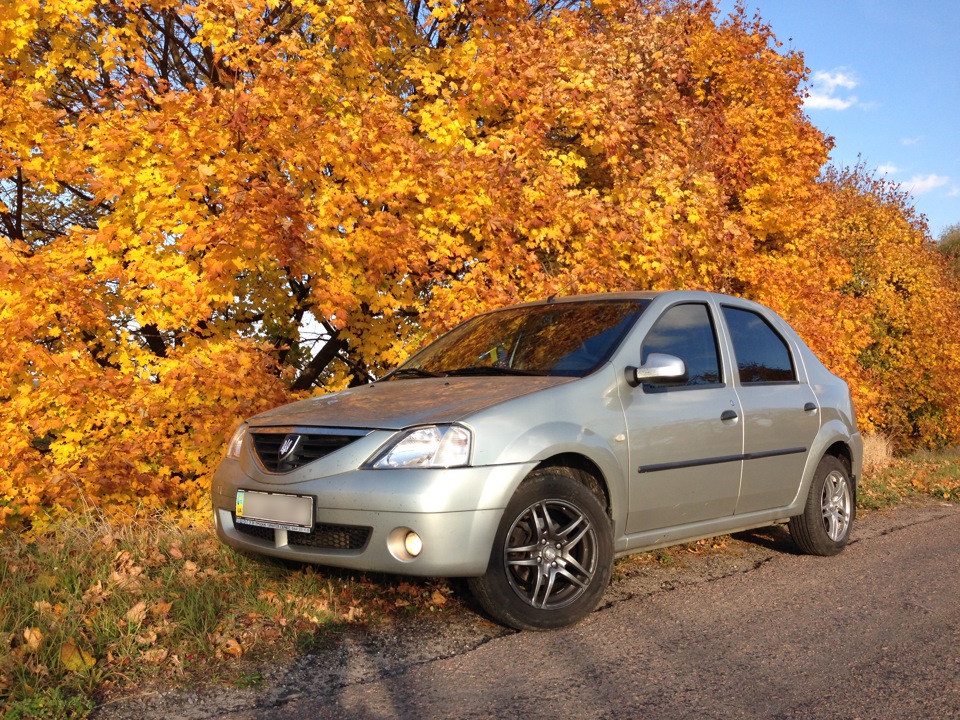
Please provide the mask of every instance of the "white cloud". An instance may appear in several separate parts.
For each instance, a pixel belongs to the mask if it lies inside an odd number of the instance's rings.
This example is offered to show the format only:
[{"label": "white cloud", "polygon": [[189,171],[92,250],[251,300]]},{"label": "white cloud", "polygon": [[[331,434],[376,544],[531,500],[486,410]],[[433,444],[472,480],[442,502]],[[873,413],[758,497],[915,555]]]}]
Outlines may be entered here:
[{"label": "white cloud", "polygon": [[857,96],[849,94],[843,97],[837,94],[844,90],[849,91],[857,87],[858,82],[853,74],[843,68],[839,68],[831,72],[825,71],[818,71],[814,73],[808,90],[808,95],[803,104],[810,109],[822,109],[842,111],[847,109],[857,102]]},{"label": "white cloud", "polygon": [[960,197],[960,186],[953,186],[946,196],[950,197]]},{"label": "white cloud", "polygon": [[949,183],[950,179],[949,177],[932,174],[914,176],[908,181],[901,184],[904,189],[914,195],[920,195],[926,193],[943,186]]},{"label": "white cloud", "polygon": [[921,135],[916,137],[908,138],[903,138],[900,143],[905,146],[910,146],[915,145],[921,142],[923,138]]},{"label": "white cloud", "polygon": [[899,173],[901,170],[891,163],[892,164],[887,164],[881,165],[877,168],[877,172],[882,175],[893,175]]},{"label": "white cloud", "polygon": [[852,106],[856,100],[855,96],[845,99],[826,96],[818,94],[815,90],[811,90],[804,102],[805,107],[812,109],[816,109],[835,110],[840,111],[845,110]]}]

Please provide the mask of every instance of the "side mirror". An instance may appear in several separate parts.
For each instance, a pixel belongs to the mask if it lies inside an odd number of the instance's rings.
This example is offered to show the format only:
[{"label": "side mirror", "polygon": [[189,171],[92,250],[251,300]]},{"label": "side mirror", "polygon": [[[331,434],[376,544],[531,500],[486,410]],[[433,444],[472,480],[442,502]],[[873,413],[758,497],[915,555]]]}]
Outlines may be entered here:
[{"label": "side mirror", "polygon": [[625,371],[627,382],[632,388],[644,383],[654,383],[668,381],[681,381],[687,377],[687,370],[683,360],[675,356],[662,353],[650,353],[645,364],[639,367],[628,366]]}]

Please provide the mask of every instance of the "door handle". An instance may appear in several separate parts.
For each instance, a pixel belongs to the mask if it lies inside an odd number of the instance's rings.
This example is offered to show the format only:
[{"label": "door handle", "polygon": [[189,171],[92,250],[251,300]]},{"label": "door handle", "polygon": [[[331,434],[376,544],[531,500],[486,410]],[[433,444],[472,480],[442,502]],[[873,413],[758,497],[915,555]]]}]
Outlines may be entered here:
[{"label": "door handle", "polygon": [[722,412],[720,417],[721,421],[732,421],[737,419],[738,415],[735,411],[731,410],[726,410]]},{"label": "door handle", "polygon": [[806,402],[803,408],[804,412],[815,412],[818,408],[816,404],[812,402]]}]

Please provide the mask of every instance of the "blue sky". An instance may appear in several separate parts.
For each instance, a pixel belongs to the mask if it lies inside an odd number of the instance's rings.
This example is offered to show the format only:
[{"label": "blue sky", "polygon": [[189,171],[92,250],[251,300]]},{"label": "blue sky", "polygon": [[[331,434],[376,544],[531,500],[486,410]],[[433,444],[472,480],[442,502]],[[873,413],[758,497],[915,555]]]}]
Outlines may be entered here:
[{"label": "blue sky", "polygon": [[[936,239],[945,227],[960,222],[960,0],[746,0],[748,17],[758,12],[783,44],[782,50],[800,50],[810,71],[810,94],[805,103],[806,113],[816,126],[836,140],[831,160],[842,167],[856,164],[859,156],[868,168],[909,190],[917,210],[927,217],[931,235]],[[718,0],[723,15],[734,6],[733,0]]]}]

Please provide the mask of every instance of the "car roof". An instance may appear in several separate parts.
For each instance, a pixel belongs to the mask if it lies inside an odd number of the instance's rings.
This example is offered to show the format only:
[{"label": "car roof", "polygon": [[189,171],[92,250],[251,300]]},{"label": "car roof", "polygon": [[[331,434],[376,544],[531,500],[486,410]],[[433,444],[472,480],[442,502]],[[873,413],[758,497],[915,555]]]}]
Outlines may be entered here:
[{"label": "car roof", "polygon": [[725,301],[738,301],[751,302],[736,296],[699,290],[667,290],[663,291],[624,291],[575,295],[554,296],[544,299],[519,303],[513,306],[531,306],[551,304],[621,300],[644,300],[651,301],[660,297],[671,297],[676,299],[703,300],[710,298]]}]

